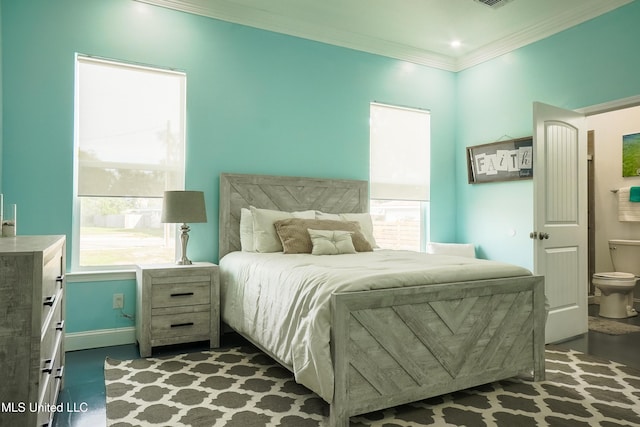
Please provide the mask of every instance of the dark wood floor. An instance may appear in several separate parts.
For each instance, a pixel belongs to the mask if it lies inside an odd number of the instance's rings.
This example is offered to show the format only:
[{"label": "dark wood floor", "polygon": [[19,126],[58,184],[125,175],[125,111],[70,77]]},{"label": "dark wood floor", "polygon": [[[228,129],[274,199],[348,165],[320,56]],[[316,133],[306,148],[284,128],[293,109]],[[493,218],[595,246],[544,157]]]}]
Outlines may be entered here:
[{"label": "dark wood floor", "polygon": [[[589,331],[586,335],[558,344],[558,346],[574,349],[601,358],[618,362],[635,368],[640,369],[640,332],[622,335],[609,335],[593,331]],[[640,326],[640,316],[624,319],[615,319],[615,321],[632,324]],[[593,316],[597,316],[599,305],[589,305],[589,314]],[[640,311],[640,304],[636,304],[636,310]]]}]

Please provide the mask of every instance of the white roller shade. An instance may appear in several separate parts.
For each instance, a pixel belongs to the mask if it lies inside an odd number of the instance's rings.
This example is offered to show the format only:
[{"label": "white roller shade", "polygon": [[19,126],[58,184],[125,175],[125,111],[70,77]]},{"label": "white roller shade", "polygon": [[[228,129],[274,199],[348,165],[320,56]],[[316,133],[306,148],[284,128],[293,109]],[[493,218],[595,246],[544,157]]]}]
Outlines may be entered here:
[{"label": "white roller shade", "polygon": [[427,111],[375,103],[371,103],[370,110],[371,127],[370,132],[370,199],[403,200],[428,201],[430,196],[430,113]]},{"label": "white roller shade", "polygon": [[86,57],[78,56],[78,114],[77,121],[78,142],[77,149],[78,173],[77,180],[78,196],[133,197],[162,197],[165,190],[183,188],[184,152],[184,110],[186,77],[184,73],[124,64]]}]

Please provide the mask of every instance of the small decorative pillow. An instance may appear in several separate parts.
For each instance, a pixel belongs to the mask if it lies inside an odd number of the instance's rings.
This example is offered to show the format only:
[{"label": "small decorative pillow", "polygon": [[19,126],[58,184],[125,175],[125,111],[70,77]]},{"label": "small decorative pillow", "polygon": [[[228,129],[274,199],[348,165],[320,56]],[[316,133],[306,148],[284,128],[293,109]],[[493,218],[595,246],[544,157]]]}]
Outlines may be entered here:
[{"label": "small decorative pillow", "polygon": [[350,213],[332,214],[319,211],[315,211],[315,219],[328,220],[353,221],[359,222],[362,233],[373,249],[378,247],[373,234],[373,225],[371,215],[368,213]]},{"label": "small decorative pillow", "polygon": [[307,229],[312,242],[313,248],[311,253],[314,255],[327,255],[350,254],[356,253],[351,237],[352,232],[340,230],[319,230]]}]

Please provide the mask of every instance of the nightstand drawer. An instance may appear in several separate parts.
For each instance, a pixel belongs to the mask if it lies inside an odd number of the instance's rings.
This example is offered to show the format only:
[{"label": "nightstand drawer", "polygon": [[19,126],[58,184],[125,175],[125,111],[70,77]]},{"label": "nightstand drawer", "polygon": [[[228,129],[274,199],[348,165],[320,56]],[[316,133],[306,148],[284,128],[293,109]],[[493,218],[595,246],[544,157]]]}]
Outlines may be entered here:
[{"label": "nightstand drawer", "polygon": [[208,337],[210,329],[210,311],[203,311],[201,312],[194,312],[173,314],[161,315],[153,315],[151,321],[151,332],[154,337],[160,337],[163,339],[182,336],[200,336]]},{"label": "nightstand drawer", "polygon": [[210,304],[211,285],[210,282],[197,282],[199,283],[163,284],[159,284],[153,285],[151,303],[152,308],[186,306],[205,304]]}]

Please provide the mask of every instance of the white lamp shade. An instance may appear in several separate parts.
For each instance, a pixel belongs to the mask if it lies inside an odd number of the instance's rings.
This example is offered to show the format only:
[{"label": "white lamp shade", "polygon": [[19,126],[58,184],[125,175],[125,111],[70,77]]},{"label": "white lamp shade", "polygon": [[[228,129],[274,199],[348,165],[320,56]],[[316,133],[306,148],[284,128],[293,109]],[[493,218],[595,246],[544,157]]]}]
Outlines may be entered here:
[{"label": "white lamp shade", "polygon": [[204,193],[200,191],[164,191],[163,204],[161,218],[161,222],[166,223],[202,223],[207,222],[206,215],[206,211],[204,197]]}]

